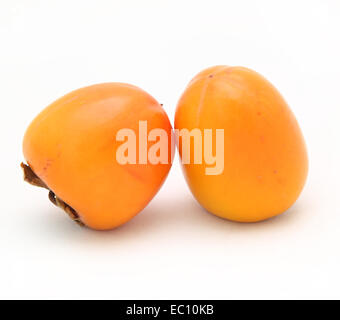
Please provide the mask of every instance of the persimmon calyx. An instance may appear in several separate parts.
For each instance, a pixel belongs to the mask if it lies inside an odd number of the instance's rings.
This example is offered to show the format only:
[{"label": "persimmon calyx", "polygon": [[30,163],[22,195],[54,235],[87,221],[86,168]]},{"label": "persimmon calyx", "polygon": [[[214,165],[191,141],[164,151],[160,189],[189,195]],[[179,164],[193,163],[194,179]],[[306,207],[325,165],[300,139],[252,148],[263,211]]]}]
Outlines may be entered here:
[{"label": "persimmon calyx", "polygon": [[47,189],[49,192],[48,196],[50,201],[56,206],[60,208],[65,212],[66,212],[68,216],[80,226],[84,226],[84,223],[81,221],[79,216],[77,212],[70,206],[62,200],[55,195],[53,191],[49,189],[47,185],[36,175],[29,165],[27,165],[23,163],[21,163],[21,168],[23,169],[24,175],[24,181],[28,182],[29,184]]}]

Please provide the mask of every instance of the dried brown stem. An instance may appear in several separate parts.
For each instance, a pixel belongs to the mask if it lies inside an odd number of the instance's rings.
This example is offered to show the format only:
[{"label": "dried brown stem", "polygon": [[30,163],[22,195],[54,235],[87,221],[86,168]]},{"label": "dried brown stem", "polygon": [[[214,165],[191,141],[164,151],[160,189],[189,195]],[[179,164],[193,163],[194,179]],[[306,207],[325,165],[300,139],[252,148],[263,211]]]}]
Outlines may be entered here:
[{"label": "dried brown stem", "polygon": [[44,188],[48,190],[49,190],[49,196],[48,194],[49,199],[52,203],[60,208],[66,212],[70,218],[74,221],[79,225],[84,226],[84,223],[81,221],[79,216],[77,212],[70,206],[62,200],[55,195],[53,191],[49,189],[47,185],[36,175],[29,165],[22,163],[21,162],[21,166],[23,170],[24,174],[24,180],[32,185]]}]

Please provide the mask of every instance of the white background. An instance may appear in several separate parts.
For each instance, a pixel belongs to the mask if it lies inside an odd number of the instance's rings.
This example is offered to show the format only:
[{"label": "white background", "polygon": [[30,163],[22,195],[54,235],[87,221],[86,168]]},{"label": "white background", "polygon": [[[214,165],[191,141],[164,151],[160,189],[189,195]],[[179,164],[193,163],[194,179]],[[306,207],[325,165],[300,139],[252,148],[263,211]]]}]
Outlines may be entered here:
[{"label": "white background", "polygon": [[[0,298],[73,298],[152,299],[323,298],[340,298],[340,210],[339,206],[340,154],[340,0],[318,1],[197,1],[129,1],[123,0],[101,1],[26,1],[0,0],[0,77],[1,135],[0,288]],[[166,182],[155,198],[135,219],[114,231],[100,232],[78,227],[47,200],[47,192],[24,183],[19,165],[23,158],[21,148],[22,138],[27,125],[45,106],[71,90],[95,83],[114,81],[133,83],[147,91],[163,104],[172,122],[177,101],[189,80],[202,69],[216,64],[239,65],[251,68],[261,73],[279,89],[290,105],[299,122],[307,142],[310,161],[310,170],[306,187],[295,205],[283,215],[261,223],[241,224],[222,220],[204,211],[193,198],[183,178],[177,158]]]}]

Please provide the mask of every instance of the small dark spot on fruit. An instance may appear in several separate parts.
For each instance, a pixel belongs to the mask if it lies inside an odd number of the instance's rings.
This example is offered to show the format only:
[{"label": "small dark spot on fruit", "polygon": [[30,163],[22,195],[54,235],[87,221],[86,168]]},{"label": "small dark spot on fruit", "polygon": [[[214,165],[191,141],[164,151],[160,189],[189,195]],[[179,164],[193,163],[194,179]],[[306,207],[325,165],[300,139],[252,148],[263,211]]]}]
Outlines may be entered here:
[{"label": "small dark spot on fruit", "polygon": [[277,170],[274,170],[273,173],[276,174],[277,174]]},{"label": "small dark spot on fruit", "polygon": [[283,185],[283,180],[279,178],[277,180],[278,184]]},{"label": "small dark spot on fruit", "polygon": [[159,105],[163,107],[163,104],[161,104]]},{"label": "small dark spot on fruit", "polygon": [[209,78],[212,78],[214,76],[211,74],[210,73]]}]

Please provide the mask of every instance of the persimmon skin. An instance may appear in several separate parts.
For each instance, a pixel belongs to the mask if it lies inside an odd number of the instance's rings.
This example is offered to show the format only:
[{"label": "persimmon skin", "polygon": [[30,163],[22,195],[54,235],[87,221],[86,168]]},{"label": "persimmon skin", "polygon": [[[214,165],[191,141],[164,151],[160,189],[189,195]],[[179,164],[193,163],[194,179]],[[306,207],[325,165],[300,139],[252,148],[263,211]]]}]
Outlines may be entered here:
[{"label": "persimmon skin", "polygon": [[[205,175],[205,168],[212,166],[205,163],[199,164],[190,163],[182,166],[186,180],[195,198],[206,210],[222,218],[240,222],[254,222],[264,220],[282,213],[292,206],[300,194],[306,181],[308,169],[308,159],[304,139],[298,124],[290,108],[275,87],[262,76],[254,71],[243,67],[216,66],[204,70],[191,80],[178,102],[175,117],[174,129],[224,129],[224,172],[219,175]],[[181,142],[181,136],[179,142],[179,152],[182,157]],[[193,153],[191,142],[191,154]]]},{"label": "persimmon skin", "polygon": [[[143,209],[155,195],[164,181],[171,167],[172,160],[171,149],[171,138],[172,128],[166,113],[158,102],[146,92],[132,85],[121,83],[105,83],[82,88],[74,91],[57,100],[42,111],[29,126],[25,134],[23,144],[23,151],[26,161],[37,176],[61,199],[75,210],[84,224],[91,228],[101,230],[112,229],[128,221]],[[122,165],[116,161],[116,150],[124,142],[116,141],[116,134],[120,129],[125,128],[133,129],[138,142],[139,134],[138,129],[139,121],[147,121],[148,132],[155,128],[162,128],[167,132],[169,139],[167,144],[169,159],[168,164],[137,164],[128,164]],[[154,143],[148,142],[148,147]]]}]

